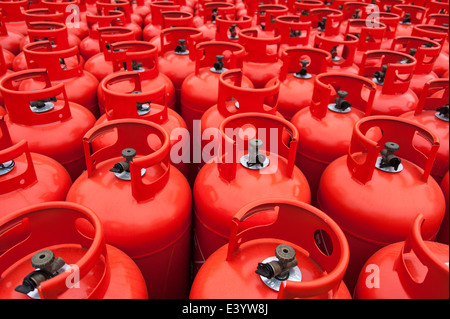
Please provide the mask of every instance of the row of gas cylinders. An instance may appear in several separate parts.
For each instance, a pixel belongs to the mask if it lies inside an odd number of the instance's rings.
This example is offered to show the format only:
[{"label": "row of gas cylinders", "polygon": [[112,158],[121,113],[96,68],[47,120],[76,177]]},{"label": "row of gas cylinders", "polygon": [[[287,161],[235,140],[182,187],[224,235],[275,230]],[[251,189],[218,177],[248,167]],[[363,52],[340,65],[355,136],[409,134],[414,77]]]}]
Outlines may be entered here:
[{"label": "row of gas cylinders", "polygon": [[[168,1],[148,3],[142,29],[132,28],[129,2],[96,3],[97,15],[85,13],[86,20],[96,17],[85,36],[73,34],[84,28],[70,28],[55,20],[68,17],[42,2],[24,13],[25,17],[53,14],[59,17],[52,21],[30,20],[26,23],[29,38],[8,65],[4,48],[0,86],[4,109],[0,147],[0,289],[2,298],[373,298],[448,298],[448,65],[448,3],[424,2],[421,21],[409,20],[417,6],[392,2],[379,13],[379,19],[367,27],[366,3],[319,4],[315,1],[263,5],[207,2],[181,6]],[[12,26],[19,26],[12,13],[3,16],[2,26],[7,27],[9,40]],[[404,36],[386,32],[392,17],[397,30],[411,33]],[[99,51],[88,55],[81,48],[89,39]],[[222,20],[229,23],[222,39],[217,31]],[[203,25],[190,25],[201,16]],[[0,3],[14,8],[16,1]],[[152,37],[144,34],[150,29],[157,33]],[[447,67],[438,67],[446,59]]]}]

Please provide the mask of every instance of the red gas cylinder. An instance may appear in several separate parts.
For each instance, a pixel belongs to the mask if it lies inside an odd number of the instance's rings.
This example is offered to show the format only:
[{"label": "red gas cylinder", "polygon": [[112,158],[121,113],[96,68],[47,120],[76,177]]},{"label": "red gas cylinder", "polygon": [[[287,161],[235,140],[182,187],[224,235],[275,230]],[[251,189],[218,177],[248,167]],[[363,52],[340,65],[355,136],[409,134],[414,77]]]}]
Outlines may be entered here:
[{"label": "red gas cylinder", "polygon": [[418,102],[418,97],[409,87],[417,61],[413,56],[404,53],[386,50],[374,50],[366,52],[363,56],[360,69],[360,75],[372,79],[377,85],[377,91],[372,110],[372,115],[384,115],[397,116],[415,109]]},{"label": "red gas cylinder", "polygon": [[149,2],[146,0],[133,0],[132,3],[132,12],[135,14],[140,16],[142,20],[142,24],[145,25],[144,22],[145,18],[151,13],[150,10],[150,9],[146,2]]},{"label": "red gas cylinder", "polygon": [[64,17],[64,23],[67,25],[69,33],[76,35],[80,40],[84,39],[88,34],[88,28],[86,22],[82,17],[81,13],[78,6],[79,4],[79,0],[41,0],[41,6],[49,9],[50,13],[62,13]]},{"label": "red gas cylinder", "polygon": [[[187,76],[182,84],[180,96],[181,113],[192,135],[195,120],[200,120],[205,111],[217,104],[218,98],[219,78],[224,70],[241,68],[245,50],[242,46],[236,43],[223,42],[219,41],[212,41],[198,44],[195,53],[195,72]],[[243,77],[242,87],[253,87],[252,82],[247,77]]]},{"label": "red gas cylinder", "polygon": [[2,13],[1,15],[0,13],[0,41],[2,45],[3,48],[9,51],[13,54],[16,55],[20,53],[20,44],[23,38],[24,38],[24,34],[17,32],[13,31],[9,31],[6,27],[5,20]]},{"label": "red gas cylinder", "polygon": [[345,36],[340,32],[341,28],[341,24],[344,19],[343,12],[339,10],[328,8],[315,8],[310,11],[309,19],[312,23],[312,27],[309,41],[311,46],[314,45],[316,35],[320,35],[325,38],[331,40],[337,41],[341,41],[345,39]]},{"label": "red gas cylinder", "polygon": [[[346,234],[350,248],[350,264],[344,280],[351,291],[366,260],[374,253],[384,246],[400,241],[407,236],[411,223],[419,213],[423,214],[426,220],[422,228],[425,240],[432,240],[437,234],[445,213],[445,200],[438,183],[429,176],[439,145],[438,138],[424,127],[411,121],[391,116],[369,116],[360,120],[355,124],[348,154],[337,159],[327,166],[322,175],[317,197],[318,207],[337,222]],[[427,153],[417,150],[414,143],[419,137],[428,143]]]},{"label": "red gas cylinder", "polygon": [[326,72],[331,59],[331,54],[326,51],[313,48],[291,47],[282,50],[281,59],[283,63],[279,76],[269,81],[266,85],[267,88],[273,86],[275,81],[279,81],[280,85],[277,110],[287,119],[289,120],[300,110],[310,105],[313,93],[314,82],[317,75]]},{"label": "red gas cylinder", "polygon": [[172,1],[154,1],[149,4],[151,12],[147,17],[151,17],[151,21],[145,21],[145,26],[142,31],[142,39],[145,41],[149,41],[155,37],[159,35],[162,28],[162,23],[163,19],[162,16],[162,12],[169,11],[179,11],[180,5],[176,4]]},{"label": "red gas cylinder", "polygon": [[290,47],[305,47],[309,46],[309,39],[311,27],[311,21],[302,22],[299,16],[287,15],[283,15],[285,16],[280,16],[275,19],[274,36],[281,36],[280,47],[279,52],[281,57],[283,49]]},{"label": "red gas cylinder", "polygon": [[[179,137],[183,134],[187,132],[187,127],[182,117],[164,103],[166,99],[166,88],[163,84],[152,91],[148,89],[142,92],[143,88],[142,72],[133,72],[116,72],[106,77],[101,83],[105,105],[105,114],[97,120],[96,125],[113,120],[126,118],[147,120],[160,125],[167,131],[170,137],[170,148],[172,152],[174,145],[179,149],[184,149],[189,147],[189,139],[183,140]],[[94,141],[96,147],[110,145],[114,138],[114,134],[105,134]],[[184,176],[188,176],[188,161],[172,162],[172,165],[182,172]],[[118,82],[125,82],[129,90],[125,90],[116,91]],[[158,100],[164,102],[160,104],[153,102]],[[175,154],[172,154],[171,159],[175,159]]]},{"label": "red gas cylinder", "polygon": [[86,19],[89,30],[89,35],[80,42],[79,47],[80,53],[82,57],[86,60],[95,55],[100,53],[100,49],[99,36],[98,28],[113,26],[121,26],[125,25],[125,17],[124,13],[116,10],[112,10],[104,15],[89,13],[86,14]]},{"label": "red gas cylinder", "polygon": [[209,257],[195,278],[190,293],[190,299],[281,299],[302,298],[325,299],[351,299],[351,295],[343,281],[349,258],[349,249],[347,241],[342,231],[337,224],[317,208],[298,201],[283,199],[271,198],[253,202],[243,207],[230,221],[231,230],[227,245],[220,248]]},{"label": "red gas cylinder", "polygon": [[[198,174],[193,188],[195,221],[194,244],[194,274],[212,253],[228,242],[232,218],[243,206],[255,200],[276,197],[310,203],[310,189],[305,177],[299,168],[295,166],[295,158],[298,136],[296,128],[289,122],[276,115],[257,113],[243,113],[229,116],[220,124],[219,133],[221,142],[218,147],[221,153],[216,159],[204,165]],[[285,143],[287,135],[290,139],[290,143]]]},{"label": "red gas cylinder", "polygon": [[27,0],[14,0],[16,1],[0,0],[0,10],[3,16],[3,21],[8,31],[15,32],[19,33],[25,36],[27,35],[27,26],[24,17],[24,11],[28,9],[28,5],[29,1]]},{"label": "red gas cylinder", "polygon": [[302,22],[303,21],[311,21],[309,17],[312,9],[323,8],[325,7],[325,3],[323,1],[319,0],[299,0],[295,2],[294,1],[293,6],[294,8],[293,13],[299,16]]},{"label": "red gas cylinder", "polygon": [[[53,84],[64,83],[65,88],[68,100],[84,107],[90,111],[97,119],[99,112],[97,97],[97,88],[99,83],[95,76],[87,71],[83,70],[83,64],[82,59],[76,46],[62,50],[53,50],[52,45],[50,41],[40,41],[27,44],[23,50],[26,60],[29,69],[38,68],[46,68],[49,77]],[[32,79],[21,81],[20,90],[25,91],[31,91],[45,86],[44,82],[40,79],[30,78]]]},{"label": "red gas cylinder", "polygon": [[372,2],[377,6],[379,11],[382,12],[390,12],[391,10],[394,5],[400,5],[405,3],[405,0],[376,0]]},{"label": "red gas cylinder", "polygon": [[288,9],[286,6],[279,4],[259,4],[256,19],[256,25],[255,27],[258,31],[258,37],[265,37],[272,38],[274,37],[274,33],[276,21],[276,17],[283,16],[288,14]]},{"label": "red gas cylinder", "polygon": [[[142,92],[146,92],[151,91],[162,86],[166,87],[166,94],[165,99],[158,99],[153,102],[165,105],[171,109],[175,109],[176,98],[174,86],[171,80],[165,75],[159,72],[158,65],[158,49],[153,45],[144,41],[123,41],[110,44],[112,72],[127,71],[136,71],[141,72],[140,77],[141,81]],[[114,90],[118,91],[127,92],[133,84],[124,80],[115,84]],[[102,114],[104,113],[105,105],[101,82],[98,88],[98,97],[99,107]]]},{"label": "red gas cylinder", "polygon": [[236,7],[232,3],[211,1],[204,4],[204,8],[201,13],[194,18],[194,26],[203,33],[205,41],[209,41],[216,40],[216,17],[221,16],[225,19],[234,18],[236,13]]},{"label": "red gas cylinder", "polygon": [[[24,139],[28,141],[30,151],[46,155],[56,160],[64,166],[73,180],[85,169],[85,161],[82,146],[82,136],[95,124],[95,118],[85,107],[69,101],[66,92],[64,83],[52,84],[46,69],[32,69],[16,72],[3,78],[0,83],[0,87],[7,112],[5,118],[13,143],[17,143]],[[27,91],[19,91],[16,86],[19,81],[37,78],[45,83],[45,87],[37,90]]]},{"label": "red gas cylinder", "polygon": [[282,65],[282,63],[279,59],[279,51],[281,36],[267,37],[260,37],[257,28],[243,29],[239,33],[239,43],[246,49],[246,55],[244,58],[242,68],[245,76],[249,78],[256,88],[263,88],[269,80],[278,76]]},{"label": "red gas cylinder", "polygon": [[[243,87],[243,73],[240,69],[227,70],[219,76],[219,82],[217,104],[207,109],[202,116],[200,122],[201,149],[202,151],[202,161],[199,168],[205,163],[213,159],[217,156],[218,143],[220,143],[219,130],[220,123],[226,118],[234,114],[249,113],[258,113],[271,114],[284,118],[277,110],[280,86],[280,82],[277,78],[269,85],[263,88]],[[194,141],[194,148],[198,146]]]},{"label": "red gas cylinder", "polygon": [[349,19],[347,25],[346,29],[345,34],[350,34],[354,35],[359,38],[356,52],[354,58],[354,62],[357,66],[361,66],[362,57],[366,51],[375,50],[381,49],[381,45],[384,39],[384,34],[387,27],[383,23],[379,22],[374,22],[368,23],[367,19]]},{"label": "red gas cylinder", "polygon": [[383,41],[381,45],[381,49],[385,50],[389,50],[391,48],[393,39],[395,38],[398,25],[401,19],[399,15],[397,14],[386,12],[382,12],[378,13],[375,13],[378,15],[374,17],[378,20],[376,20],[386,25],[386,32],[385,30]]},{"label": "red gas cylinder", "polygon": [[153,38],[148,41],[150,43],[156,46],[160,52],[161,49],[161,34],[162,30],[177,27],[193,27],[193,14],[179,11],[166,11],[161,13],[162,17],[161,29],[159,31]]},{"label": "red gas cylinder", "polygon": [[446,212],[439,232],[436,238],[436,241],[449,245],[449,215],[450,211],[449,204],[449,172],[447,172],[447,173],[444,177],[440,185],[446,200]]},{"label": "red gas cylinder", "polygon": [[360,70],[358,66],[354,62],[355,57],[359,41],[358,37],[350,34],[346,35],[343,40],[338,40],[324,37],[318,33],[314,39],[314,48],[324,50],[330,53],[332,57],[328,67],[328,72],[338,72],[351,74],[358,75]]},{"label": "red gas cylinder", "polygon": [[[448,27],[449,18],[449,14],[442,14],[437,13],[433,14],[428,15],[426,20],[426,24],[431,25],[436,25],[449,28]],[[449,54],[449,37],[447,37],[444,42],[442,50],[443,53]],[[448,9],[448,3],[447,5],[447,11]]]},{"label": "red gas cylinder", "polygon": [[[169,135],[164,128],[148,121],[132,119],[125,119],[107,122],[95,127],[86,134],[83,140],[86,156],[87,170],[73,184],[67,196],[67,201],[76,202],[93,210],[103,223],[106,242],[119,248],[132,258],[140,268],[147,283],[150,298],[187,298],[189,286],[189,274],[192,202],[190,187],[184,176],[174,167],[170,165]],[[117,142],[100,149],[93,148],[92,140],[115,129],[117,136]],[[90,233],[89,228],[79,228],[82,233]]]},{"label": "red gas cylinder", "polygon": [[412,224],[410,232],[406,236],[406,241],[394,243],[379,250],[370,257],[365,264],[358,279],[354,294],[355,299],[449,299],[449,246],[428,240],[426,234],[422,235],[424,224],[427,220],[419,214]]},{"label": "red gas cylinder", "polygon": [[410,89],[418,96],[420,96],[426,83],[439,78],[433,70],[434,64],[438,57],[441,51],[441,46],[438,42],[419,37],[411,37],[396,37],[393,42],[391,50],[401,52],[403,52],[412,56],[416,59],[417,63],[410,83]]},{"label": "red gas cylinder", "polygon": [[347,153],[355,123],[362,118],[370,115],[376,90],[376,86],[371,80],[355,75],[339,73],[326,73],[317,75],[314,83],[312,97],[307,107],[299,111],[292,117],[291,121],[299,131],[299,147],[297,151],[296,164],[305,174],[311,189],[312,203],[316,204],[316,197],[322,173],[330,163]]},{"label": "red gas cylinder", "polygon": [[100,81],[106,76],[113,72],[112,59],[112,52],[110,47],[112,43],[119,41],[131,41],[135,39],[134,33],[131,29],[123,27],[102,27],[97,29],[99,34],[99,44],[100,52],[96,54],[90,58],[85,62],[84,69],[92,74]]},{"label": "red gas cylinder", "polygon": [[[415,25],[412,32],[412,36],[425,37],[440,43],[443,48],[447,44],[448,46],[448,36],[449,28],[447,27],[435,25],[426,25],[422,24],[420,25]],[[446,53],[441,51],[438,57],[433,66],[433,70],[437,75],[441,77],[445,72],[449,70],[449,55]]]},{"label": "red gas cylinder", "polygon": [[[8,243],[7,251],[0,256],[0,298],[5,299],[148,299],[146,284],[140,271],[134,262],[120,250],[105,243],[103,228],[99,219],[92,211],[80,205],[59,201],[54,201],[46,203],[29,206],[0,219],[0,238],[2,242]],[[86,237],[78,231],[78,225],[82,222],[92,230],[92,237]],[[22,241],[16,241],[10,236],[20,232]]]},{"label": "red gas cylinder", "polygon": [[[449,79],[436,79],[425,83],[423,91],[416,109],[412,111],[400,115],[400,117],[412,120],[423,125],[439,137],[440,145],[435,162],[431,171],[431,175],[440,183],[449,169],[449,89]],[[420,149],[426,150],[427,144],[416,146]]]},{"label": "red gas cylinder", "polygon": [[[6,216],[18,209],[24,208],[29,205],[51,201],[64,201],[68,191],[72,183],[69,175],[62,165],[49,157],[36,153],[31,153],[25,139],[13,145],[6,124],[0,115],[0,200],[2,204],[0,211],[0,217]],[[0,246],[0,252],[5,249],[2,242]]]},{"label": "red gas cylinder", "polygon": [[160,56],[158,59],[158,68],[160,72],[168,77],[173,83],[175,90],[175,97],[176,101],[175,108],[179,113],[181,110],[181,104],[180,104],[182,84],[186,77],[195,72],[196,49],[195,48],[197,43],[203,41],[203,33],[195,28],[174,27],[161,30],[160,39],[161,47],[160,52]]},{"label": "red gas cylinder", "polygon": [[405,36],[411,36],[414,25],[422,24],[424,21],[426,12],[426,8],[421,6],[409,4],[397,4],[392,7],[390,12],[394,13],[399,15],[401,19],[397,28],[396,35],[400,37]]},{"label": "red gas cylinder", "polygon": [[142,30],[143,23],[143,19],[139,15],[132,13],[132,7],[128,0],[98,0],[96,4],[97,9],[97,13],[105,15],[111,10],[115,10],[123,12],[125,16],[125,23],[124,27],[131,29],[135,35],[135,40],[141,40],[143,36],[143,28]]},{"label": "red gas cylinder", "polygon": [[216,31],[215,36],[215,40],[218,41],[232,42],[235,43],[239,42],[239,34],[240,30],[248,29],[252,26],[253,22],[252,18],[246,15],[240,16],[236,15],[231,17],[229,15],[223,16],[225,15],[218,15],[215,19]]},{"label": "red gas cylinder", "polygon": [[[372,21],[368,17],[374,10],[374,6],[367,2],[355,2],[350,1],[344,2],[342,6],[337,9],[342,11],[344,16],[343,20],[341,24],[341,33],[345,34],[348,26],[349,20],[354,19],[358,20],[360,19]],[[371,16],[371,17],[375,18],[377,17]]]},{"label": "red gas cylinder", "polygon": [[[74,47],[77,49],[80,42],[81,41],[72,34],[70,38],[73,39],[69,41],[69,33],[67,31],[67,27],[62,23],[41,21],[43,22],[32,22],[28,23],[28,37],[25,37],[21,43],[21,52],[13,59],[13,70],[18,71],[29,69],[25,55],[23,51],[25,46],[30,43],[34,43],[38,41],[50,41],[51,45],[51,50],[54,51],[62,50]],[[69,60],[65,62],[69,64],[72,62],[73,66],[80,64],[84,64],[84,60],[81,61],[68,59]]]}]

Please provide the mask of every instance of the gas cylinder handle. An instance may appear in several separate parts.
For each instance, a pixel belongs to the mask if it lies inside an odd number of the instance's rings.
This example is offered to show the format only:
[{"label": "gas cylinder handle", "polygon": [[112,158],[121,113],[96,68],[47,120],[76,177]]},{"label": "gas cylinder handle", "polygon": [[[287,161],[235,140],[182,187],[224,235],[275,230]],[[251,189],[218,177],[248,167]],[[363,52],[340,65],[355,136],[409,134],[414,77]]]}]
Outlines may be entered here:
[{"label": "gas cylinder handle", "polygon": [[[239,38],[238,43],[242,45],[247,51],[246,61],[249,61],[259,63],[270,63],[278,61],[278,54],[280,46],[281,40],[281,35],[266,38],[262,37],[258,37],[258,30],[255,28],[249,28],[247,29],[243,29],[239,31]],[[276,50],[271,54],[268,48],[274,45],[276,46]]]},{"label": "gas cylinder handle", "polygon": [[256,19],[256,24],[264,28],[264,31],[273,31],[275,26],[276,21],[276,17],[281,16],[288,14],[288,9],[285,5],[275,4],[259,4]]},{"label": "gas cylinder handle", "polygon": [[[397,153],[400,158],[404,158],[415,164],[423,169],[422,180],[426,184],[433,165],[439,148],[439,141],[435,134],[431,132],[425,127],[410,120],[389,116],[370,116],[361,119],[355,124],[347,158],[347,163],[350,173],[354,179],[363,184],[369,182],[372,178],[376,163],[382,149],[386,142],[393,142],[399,145],[400,149]],[[425,152],[420,151],[414,146],[413,142],[416,136],[423,138],[426,142],[430,144],[430,148]],[[371,129],[378,129],[381,131],[382,137],[376,141],[365,135]],[[363,163],[356,157],[362,153],[366,153],[366,157]]]},{"label": "gas cylinder handle", "polygon": [[126,23],[131,23],[132,8],[127,0],[116,0],[115,1],[110,3],[108,2],[97,1],[96,4],[97,9],[97,13],[101,16],[102,12],[114,10],[119,11],[124,13]]},{"label": "gas cylinder handle", "polygon": [[86,21],[88,28],[89,32],[89,36],[93,39],[99,39],[98,27],[99,28],[113,26],[125,26],[125,15],[122,11],[112,10],[102,15],[94,14],[90,13],[86,14]]},{"label": "gas cylinder handle", "polygon": [[413,76],[414,70],[417,64],[417,60],[410,55],[400,52],[385,50],[372,50],[364,53],[361,63],[359,75],[371,78],[374,78],[375,74],[380,71],[383,67],[386,69],[383,77],[383,82],[379,82],[382,86],[382,94],[393,95],[407,92],[409,88],[411,80]]},{"label": "gas cylinder handle", "polygon": [[29,150],[27,140],[23,140],[5,149],[0,150],[0,165],[6,163],[10,163],[14,166],[14,160],[20,156],[25,155],[27,165],[25,169],[21,172],[10,177],[9,173],[0,177],[0,194],[4,194],[20,189],[24,189],[35,182],[37,178],[35,170],[30,151]]},{"label": "gas cylinder handle", "polygon": [[306,58],[309,62],[307,66],[307,73],[316,75],[325,72],[331,60],[331,55],[329,52],[319,49],[314,48],[298,47],[289,47],[283,50],[282,49],[281,58],[283,64],[280,71],[279,78],[280,81],[284,81],[287,77],[288,73],[295,73],[300,71],[301,65],[301,60]]},{"label": "gas cylinder handle", "polygon": [[310,10],[310,16],[311,20],[313,23],[313,28],[324,29],[320,31],[322,31],[327,38],[334,35],[338,35],[340,32],[340,28],[341,24],[344,19],[344,15],[342,11],[330,8],[315,8]]},{"label": "gas cylinder handle", "polygon": [[145,79],[152,79],[159,75],[158,64],[158,48],[154,45],[148,42],[142,41],[134,41],[122,41],[113,43],[110,45],[111,53],[111,58],[114,72],[124,69],[127,71],[139,71],[143,73],[142,78]]},{"label": "gas cylinder handle", "polygon": [[[238,147],[249,148],[248,141],[244,140],[235,141],[239,136],[239,134],[232,137],[228,136],[229,130],[235,135],[237,130],[244,129],[248,126],[253,126],[255,129],[253,138],[261,140],[265,150],[278,156],[284,158],[287,162],[285,173],[287,177],[291,178],[293,174],[298,141],[298,131],[294,125],[288,121],[276,115],[252,112],[248,112],[229,116],[222,121],[219,127],[221,139],[222,154],[218,161],[218,167],[220,176],[230,182],[234,180],[236,173],[236,166],[240,164],[240,159],[236,158],[238,151]],[[273,163],[272,168],[276,167],[277,163]],[[273,171],[268,171],[268,175]],[[289,137],[289,141],[285,140]]]},{"label": "gas cylinder handle", "polygon": [[[445,295],[448,295],[448,286],[441,284],[449,281],[449,265],[438,259],[427,245],[422,236],[421,229],[423,225],[426,221],[423,215],[419,214],[414,220],[408,236],[400,253],[398,261],[398,274],[402,282],[414,296],[411,298],[441,298]],[[406,260],[406,256],[411,255],[411,250],[423,266],[427,267],[427,272],[424,278],[420,279],[416,278],[409,270]]]},{"label": "gas cylinder handle", "polygon": [[245,48],[239,44],[221,41],[214,41],[212,42],[203,42],[196,45],[195,54],[196,54],[195,61],[195,74],[198,75],[201,68],[207,67],[213,70],[214,64],[217,60],[217,56],[219,55],[223,56],[222,62],[224,62],[222,71],[226,69],[241,69],[243,65],[243,60],[245,56]]},{"label": "gas cylinder handle", "polygon": [[[437,110],[437,108],[448,105],[449,101],[449,79],[440,78],[432,80],[426,83],[424,87],[415,111],[414,115],[419,115],[425,110]],[[441,97],[434,97],[434,92],[441,91],[442,89],[443,93]]]},{"label": "gas cylinder handle", "polygon": [[299,16],[293,15],[283,15],[275,18],[274,34],[281,37],[281,44],[285,44],[289,46],[294,46],[301,45],[306,46],[309,40],[311,29],[311,21],[301,21]]},{"label": "gas cylinder handle", "polygon": [[351,34],[355,35],[359,37],[358,50],[360,51],[364,51],[380,49],[382,44],[383,40],[387,27],[383,22],[377,21],[370,23],[370,26],[365,19],[349,19],[348,22],[345,34]]},{"label": "gas cylinder handle", "polygon": [[448,27],[441,26],[437,25],[421,24],[417,24],[413,26],[413,29],[411,33],[411,36],[423,37],[428,38],[435,41],[440,43],[443,48],[444,45],[448,38],[448,34],[449,30]]},{"label": "gas cylinder handle", "polygon": [[[243,207],[233,218],[231,223],[227,257],[227,261],[232,260],[234,254],[242,244],[250,240],[257,239],[261,236],[261,230],[264,226],[265,237],[279,239],[297,245],[309,253],[309,257],[319,264],[324,269],[324,276],[314,280],[299,282],[289,281],[282,282],[277,298],[305,298],[329,294],[336,294],[347,268],[349,257],[349,250],[348,243],[342,231],[336,223],[320,210],[308,204],[299,201],[276,198],[270,198],[253,202]],[[320,249],[315,238],[317,232],[324,232],[328,234],[331,241],[332,251],[326,254]],[[258,225],[252,217],[261,214],[272,217],[258,219]],[[295,229],[290,236],[288,231],[279,231],[283,229]],[[299,230],[302,236],[296,235]],[[260,234],[252,232],[256,229]],[[264,223],[261,221],[270,219]],[[308,219],[308,223],[303,222]]]},{"label": "gas cylinder handle", "polygon": [[[110,281],[110,270],[103,232],[103,228],[99,219],[91,210],[79,204],[59,201],[61,202],[49,202],[30,206],[19,210],[14,213],[0,219],[0,241],[8,242],[9,231],[21,226],[27,228],[21,231],[28,234],[25,240],[7,249],[0,257],[0,275],[19,259],[51,246],[67,244],[80,244],[86,250],[83,256],[70,265],[70,269],[48,280],[41,282],[37,289],[41,299],[54,299],[64,295],[69,288],[67,283],[72,282],[70,277],[75,270],[81,281],[97,264],[99,259],[103,259],[105,265],[102,276],[93,290],[87,297],[95,299],[102,297],[107,286]],[[94,233],[92,238],[82,235],[76,226],[80,219],[85,221],[92,225]]]},{"label": "gas cylinder handle", "polygon": [[69,47],[68,36],[68,31],[66,25],[62,23],[42,21],[40,22],[30,22],[28,25],[28,33],[29,41],[32,42],[44,40],[48,40],[52,41],[52,47],[60,49],[65,49]]},{"label": "gas cylinder handle", "polygon": [[[219,112],[226,117],[234,114],[250,112],[257,112],[271,114],[276,114],[278,103],[279,90],[280,86],[280,82],[277,78],[272,85],[262,88],[248,88],[242,87],[244,75],[242,69],[232,69],[222,73],[219,78],[218,96],[217,107]],[[230,104],[230,101],[235,101],[234,103]]]},{"label": "gas cylinder handle", "polygon": [[442,49],[440,43],[422,37],[404,36],[394,38],[391,46],[391,50],[405,53],[411,55],[416,59],[417,63],[413,73],[417,74],[426,74],[431,73],[435,62],[439,56]]},{"label": "gas cylinder handle", "polygon": [[112,57],[112,51],[110,47],[112,43],[120,41],[130,41],[135,40],[135,34],[133,30],[129,28],[125,27],[117,26],[110,26],[108,27],[99,27],[97,30],[99,37],[99,44],[100,52],[103,52],[106,61],[111,61]]},{"label": "gas cylinder handle", "polygon": [[[46,68],[49,75],[53,81],[60,81],[83,75],[83,65],[81,62],[81,57],[77,46],[69,47],[62,49],[54,49],[50,41],[46,40],[46,41],[33,42],[26,44],[23,48],[24,55],[29,69],[38,68]],[[65,60],[69,58],[73,58],[77,59],[78,63],[72,63],[69,68]],[[47,49],[44,52],[43,49]]]},{"label": "gas cylinder handle", "polygon": [[174,51],[178,45],[180,39],[186,40],[186,46],[188,51],[188,55],[191,61],[195,61],[195,48],[197,44],[203,39],[203,33],[199,30],[195,28],[187,27],[175,27],[171,28],[162,29],[160,35],[160,43],[161,49],[160,55],[162,56],[166,53],[170,51]]},{"label": "gas cylinder handle", "polygon": [[[152,197],[163,188],[168,181],[170,173],[170,139],[166,130],[159,125],[146,120],[134,119],[121,119],[106,122],[93,128],[86,133],[83,139],[83,143],[88,177],[92,175],[98,163],[109,159],[118,157],[124,148],[130,148],[136,150],[138,155],[130,164],[131,187],[132,195],[137,201],[147,200]],[[97,150],[93,150],[93,140],[99,136],[113,131],[114,129],[117,133],[117,139],[114,144],[106,146]],[[149,182],[145,178],[145,174],[142,176],[142,170],[154,166],[160,166],[163,172]],[[161,140],[161,146],[156,150],[149,144],[148,137],[152,134]],[[135,133],[139,130],[139,134]]]},{"label": "gas cylinder handle", "polygon": [[[354,107],[365,113],[365,116],[370,116],[376,92],[376,86],[374,82],[364,77],[350,74],[340,73],[323,73],[316,76],[310,109],[311,115],[315,118],[320,120],[327,116],[329,109],[330,103],[336,103],[336,94],[339,95],[339,91],[346,92],[345,102],[349,104],[348,107]],[[368,90],[368,94],[362,94],[363,90]]]},{"label": "gas cylinder handle", "polygon": [[243,16],[238,19],[231,20],[220,15],[216,17],[216,28],[215,39],[218,41],[239,42],[239,34],[240,30],[249,29],[252,25],[253,20],[248,16]]},{"label": "gas cylinder handle", "polygon": [[161,26],[163,22],[163,19],[162,12],[169,11],[180,11],[181,6],[173,1],[154,1],[150,3],[150,7],[151,15],[152,19],[151,24]]},{"label": "gas cylinder handle", "polygon": [[[48,73],[46,69],[30,69],[16,72],[6,76],[0,81],[0,90],[2,93],[5,107],[12,122],[25,125],[38,125],[59,122],[71,117],[70,105],[64,85],[62,82],[53,85],[50,81]],[[21,81],[36,78],[44,79],[46,87],[35,91],[18,91],[17,86]],[[44,112],[34,112],[31,107],[32,102],[47,101],[56,101],[56,96],[62,96],[64,103],[58,105],[52,109]]]},{"label": "gas cylinder handle", "polygon": [[166,12],[162,12],[162,21],[161,28],[164,29],[174,27],[192,27],[193,25],[193,16],[191,13],[180,11],[164,11]]},{"label": "gas cylinder handle", "polygon": [[13,22],[24,21],[24,15],[23,13],[24,9],[28,7],[28,0],[18,0],[16,1],[1,1],[0,4],[0,11],[4,12],[7,14],[3,14],[5,23],[6,22]]},{"label": "gas cylinder handle", "polygon": [[[105,114],[109,120],[125,118],[132,118],[149,120],[158,124],[164,123],[168,117],[168,113],[166,93],[166,86],[162,85],[154,90],[142,92],[142,80],[141,78],[142,72],[126,72],[124,73],[112,74],[106,77],[101,84],[104,93],[105,105]],[[124,81],[134,83],[134,88],[127,92],[116,92],[108,87]],[[162,107],[159,112],[151,112],[154,100],[162,99],[163,103],[159,103]]]},{"label": "gas cylinder handle", "polygon": [[[345,39],[341,40],[326,37],[320,34],[316,34],[314,41],[314,48],[322,49],[328,52],[332,55],[331,62],[330,62],[332,66],[347,67],[353,65],[354,60],[358,45],[359,39],[355,35],[349,34],[345,35]],[[339,46],[343,46],[342,53],[341,56],[337,49]]]}]

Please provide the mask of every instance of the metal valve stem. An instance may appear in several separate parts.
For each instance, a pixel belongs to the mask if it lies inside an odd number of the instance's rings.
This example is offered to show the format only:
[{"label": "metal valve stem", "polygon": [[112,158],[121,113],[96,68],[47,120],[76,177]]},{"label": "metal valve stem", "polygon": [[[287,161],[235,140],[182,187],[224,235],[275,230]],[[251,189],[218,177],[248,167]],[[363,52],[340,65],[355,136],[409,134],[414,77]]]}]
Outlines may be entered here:
[{"label": "metal valve stem", "polygon": [[132,160],[136,155],[136,150],[135,150],[131,148],[127,148],[123,150],[122,151],[122,155],[125,159],[126,160],[115,164],[113,168],[110,169],[111,172],[117,173],[121,173],[125,171],[128,172],[130,171],[130,163]]},{"label": "metal valve stem", "polygon": [[380,153],[382,155],[382,159],[380,165],[381,168],[389,167],[393,167],[394,170],[397,171],[399,166],[401,163],[401,161],[394,153],[399,150],[399,145],[395,143],[391,142],[387,142],[386,144],[385,142],[385,149],[381,150]]},{"label": "metal valve stem", "polygon": [[291,268],[296,267],[298,263],[295,257],[296,256],[295,251],[292,247],[283,244],[276,247],[275,251],[275,255],[278,260],[274,260],[267,263],[259,263],[255,272],[260,275],[269,279],[274,277],[279,280],[287,280],[289,276],[289,272]]}]

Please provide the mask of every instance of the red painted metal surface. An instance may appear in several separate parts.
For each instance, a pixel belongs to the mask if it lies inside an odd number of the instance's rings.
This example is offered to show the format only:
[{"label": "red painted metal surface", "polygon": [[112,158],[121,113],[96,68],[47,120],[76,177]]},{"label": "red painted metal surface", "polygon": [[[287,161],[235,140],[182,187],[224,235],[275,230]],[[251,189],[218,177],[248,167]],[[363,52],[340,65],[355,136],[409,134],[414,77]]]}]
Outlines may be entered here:
[{"label": "red painted metal surface", "polygon": [[[301,298],[350,299],[351,295],[347,288],[342,280],[349,260],[349,248],[344,234],[337,224],[321,211],[314,207],[302,202],[278,198],[269,198],[249,203],[239,210],[230,223],[230,237],[228,243],[217,250],[206,261],[195,278],[192,287],[190,295],[191,299],[268,299]],[[259,263],[274,255],[275,248],[280,244],[287,245],[294,249],[301,278],[300,282],[288,279],[281,282],[279,292],[267,286],[255,271]],[[327,243],[320,240],[323,233],[327,233]]]}]

